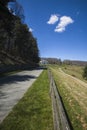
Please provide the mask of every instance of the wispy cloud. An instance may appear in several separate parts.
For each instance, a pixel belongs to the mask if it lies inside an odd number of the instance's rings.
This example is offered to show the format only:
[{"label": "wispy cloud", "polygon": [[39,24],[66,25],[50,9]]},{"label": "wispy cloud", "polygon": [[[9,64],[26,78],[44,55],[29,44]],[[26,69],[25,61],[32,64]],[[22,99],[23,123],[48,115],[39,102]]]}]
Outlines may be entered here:
[{"label": "wispy cloud", "polygon": [[62,16],[61,18],[60,16],[60,21],[56,27],[54,31],[57,32],[64,32],[66,28],[67,25],[68,27],[68,25],[73,23],[74,21],[71,17],[67,16]]},{"label": "wispy cloud", "polygon": [[59,19],[59,18],[55,13],[53,16],[52,14],[48,22],[46,23],[49,24],[55,24]]},{"label": "wispy cloud", "polygon": [[31,28],[29,28],[29,32],[33,32],[33,29]]},{"label": "wispy cloud", "polygon": [[81,13],[78,11],[77,10],[76,15],[79,15]]}]

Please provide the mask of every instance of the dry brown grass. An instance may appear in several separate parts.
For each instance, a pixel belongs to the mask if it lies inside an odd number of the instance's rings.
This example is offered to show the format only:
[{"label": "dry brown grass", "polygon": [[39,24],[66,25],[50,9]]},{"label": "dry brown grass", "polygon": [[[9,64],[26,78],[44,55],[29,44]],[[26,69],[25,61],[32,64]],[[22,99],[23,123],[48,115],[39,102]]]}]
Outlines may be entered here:
[{"label": "dry brown grass", "polygon": [[60,67],[59,69],[55,67],[53,69],[51,66],[51,69],[52,71],[57,84],[61,95],[63,99],[64,103],[69,115],[71,122],[73,126],[74,130],[87,130],[87,83],[84,82],[79,79],[77,79],[77,78],[65,73]]}]

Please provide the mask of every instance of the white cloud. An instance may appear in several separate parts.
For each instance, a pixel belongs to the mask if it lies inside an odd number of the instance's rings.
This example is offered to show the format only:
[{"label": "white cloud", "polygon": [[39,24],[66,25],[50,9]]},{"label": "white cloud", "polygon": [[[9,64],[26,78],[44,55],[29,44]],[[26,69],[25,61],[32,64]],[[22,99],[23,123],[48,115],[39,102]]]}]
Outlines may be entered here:
[{"label": "white cloud", "polygon": [[54,31],[57,32],[61,32],[65,31],[67,25],[68,25],[74,22],[72,18],[68,16],[62,16],[60,19],[60,21],[56,27]]},{"label": "white cloud", "polygon": [[33,29],[31,28],[29,28],[29,32],[33,32]]},{"label": "white cloud", "polygon": [[49,24],[55,24],[59,19],[59,18],[55,13],[53,16],[52,14],[48,22],[46,23]]}]

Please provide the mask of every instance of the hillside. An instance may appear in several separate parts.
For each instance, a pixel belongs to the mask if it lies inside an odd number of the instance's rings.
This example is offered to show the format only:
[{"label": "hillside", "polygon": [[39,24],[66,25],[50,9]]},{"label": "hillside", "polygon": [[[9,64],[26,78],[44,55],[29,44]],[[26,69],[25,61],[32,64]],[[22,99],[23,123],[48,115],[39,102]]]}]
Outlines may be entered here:
[{"label": "hillside", "polygon": [[15,65],[19,64],[17,65],[24,64],[26,63],[22,60],[18,58],[16,58],[7,53],[3,51],[0,51],[0,66],[9,65]]},{"label": "hillside", "polygon": [[21,66],[25,67],[23,66],[27,65],[32,67],[37,65],[39,61],[39,51],[36,38],[34,38],[33,34],[29,31],[29,27],[21,21],[23,21],[23,20],[21,16],[18,14],[22,14],[23,17],[25,15],[21,13],[23,9],[22,6],[15,1],[11,1],[18,5],[15,11],[19,10],[17,14],[14,15],[14,10],[9,11],[8,6],[7,6],[10,1],[11,0],[1,0],[0,5],[0,72],[3,72],[3,69],[6,70],[6,67],[8,71],[8,65],[10,69],[11,68],[15,68],[16,65],[16,68],[20,66]]},{"label": "hillside", "polygon": [[[70,71],[72,71],[70,68],[69,71],[66,72],[65,71],[61,66],[50,66],[50,68],[54,77],[54,78],[56,82],[57,87],[60,93],[61,98],[64,104],[64,106],[66,110],[70,121],[73,128],[73,130],[87,130],[87,102],[86,103],[87,97],[87,85],[86,81],[84,81],[81,77],[81,75],[80,77],[82,70],[81,68],[77,68],[77,65],[75,69],[75,66],[73,70],[74,71],[74,75],[76,72],[76,76],[72,76],[72,73]],[[77,71],[75,70],[80,70],[78,71]],[[68,70],[68,65],[67,68]],[[80,73],[79,71],[80,71],[81,71]],[[70,72],[70,74],[68,73]],[[72,66],[71,67],[72,69]]]}]

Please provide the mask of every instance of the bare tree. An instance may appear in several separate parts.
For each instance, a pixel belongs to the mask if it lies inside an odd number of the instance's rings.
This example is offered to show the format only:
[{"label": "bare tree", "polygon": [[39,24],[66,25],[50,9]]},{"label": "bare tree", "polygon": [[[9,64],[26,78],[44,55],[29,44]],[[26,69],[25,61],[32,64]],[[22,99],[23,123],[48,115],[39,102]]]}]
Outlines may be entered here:
[{"label": "bare tree", "polygon": [[16,1],[12,0],[14,1],[9,2],[8,7],[10,11],[12,14],[17,16],[20,17],[20,18],[23,24],[25,19],[23,7]]}]

